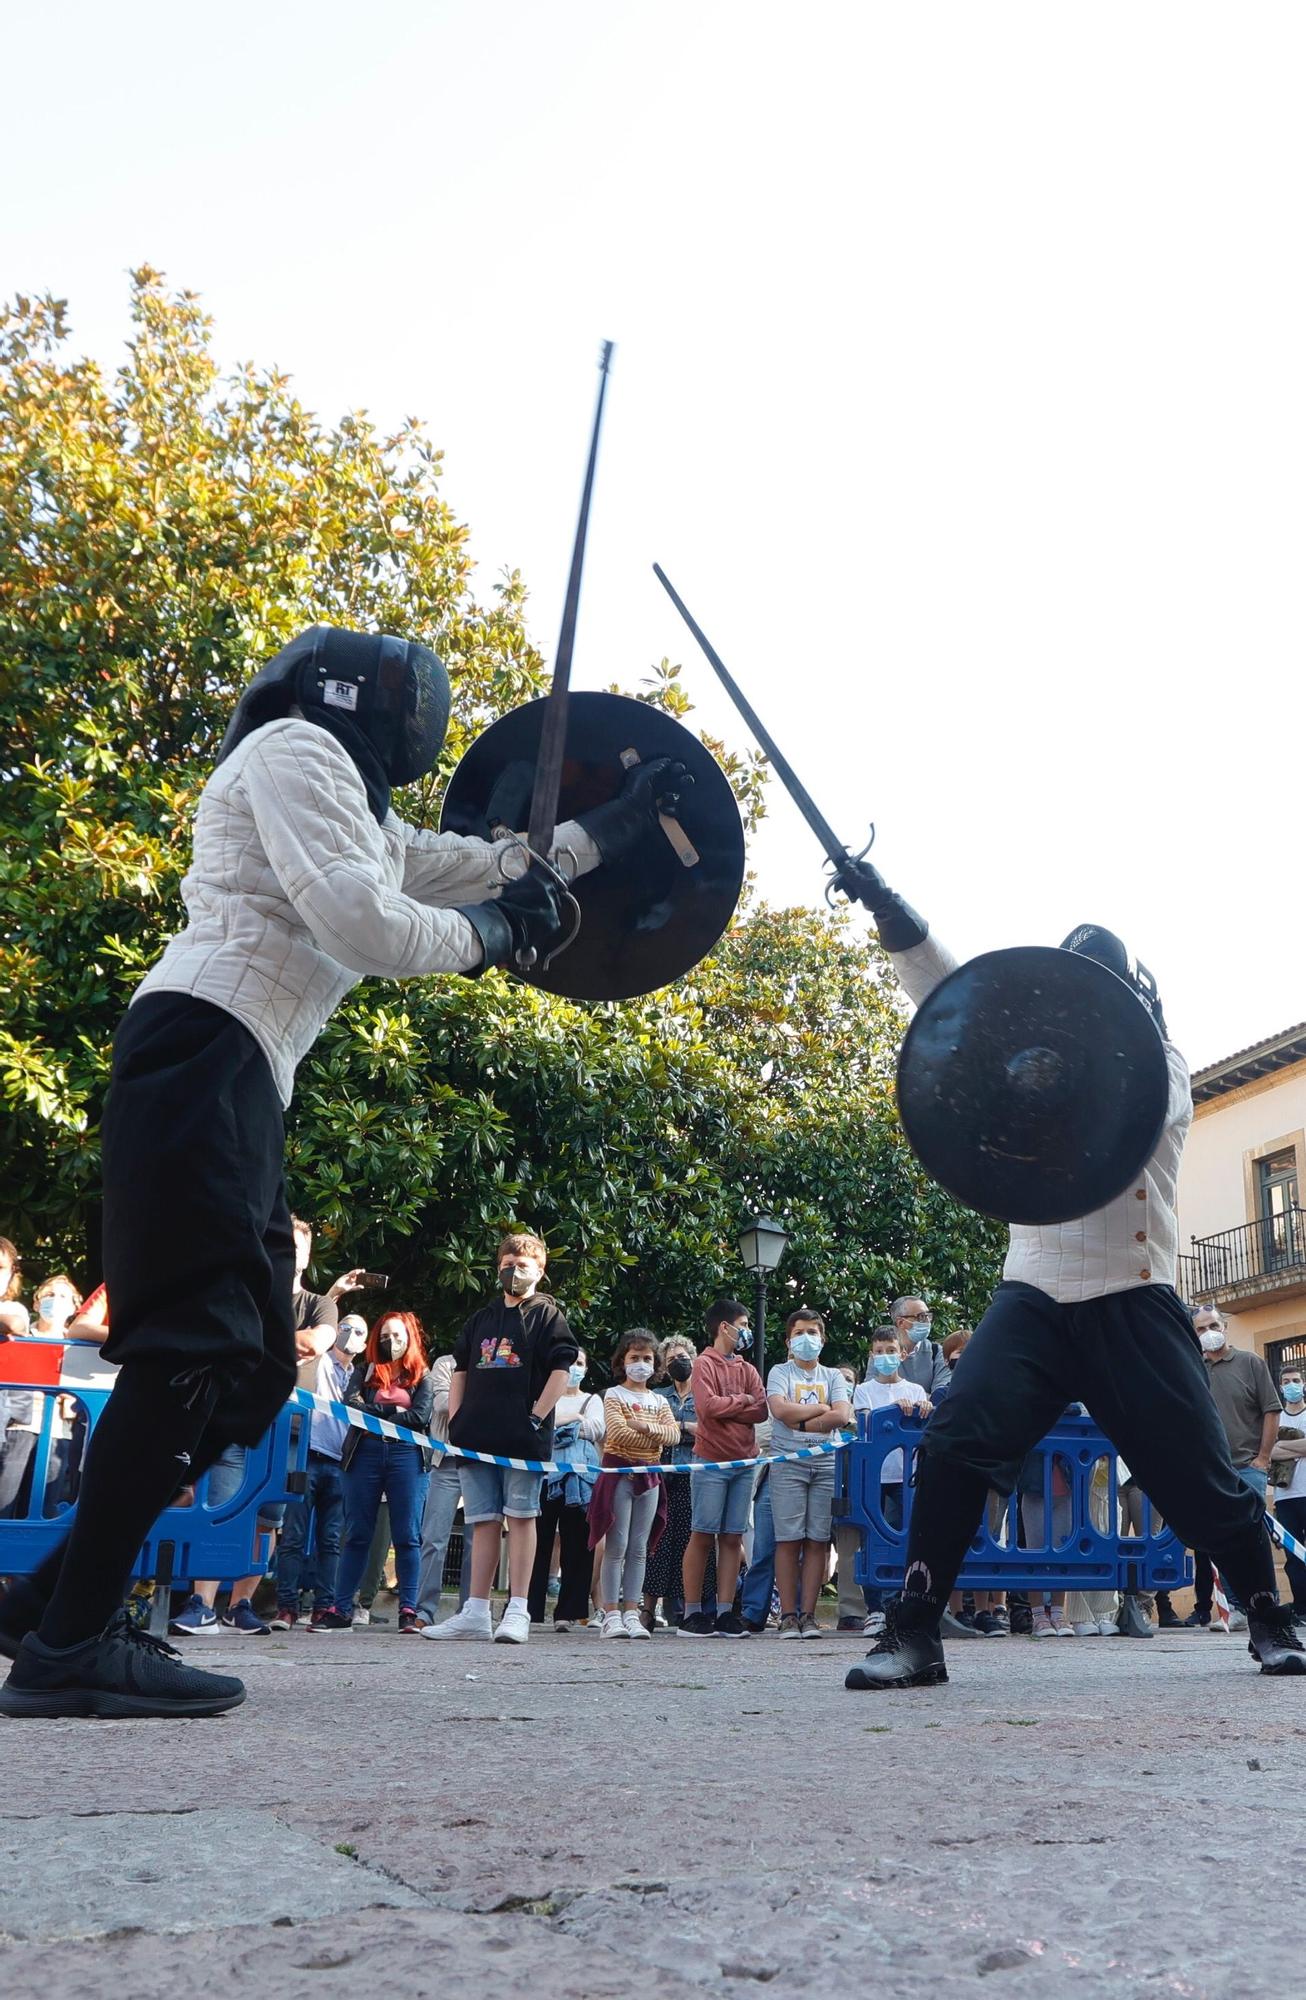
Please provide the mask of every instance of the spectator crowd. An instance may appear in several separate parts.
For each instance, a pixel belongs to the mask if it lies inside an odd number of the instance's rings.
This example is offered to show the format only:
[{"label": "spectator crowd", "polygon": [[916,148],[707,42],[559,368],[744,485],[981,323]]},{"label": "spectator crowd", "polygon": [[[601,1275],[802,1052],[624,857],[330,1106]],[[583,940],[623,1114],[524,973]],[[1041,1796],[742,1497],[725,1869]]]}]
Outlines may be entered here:
[{"label": "spectator crowd", "polygon": [[[299,1385],[321,1400],[311,1414],[303,1491],[261,1507],[247,1576],[196,1580],[169,1612],[169,1630],[180,1638],[219,1624],[251,1636],[297,1628],[330,1635],[394,1616],[401,1636],[524,1644],[540,1625],[639,1642],[667,1630],[687,1638],[820,1637],[822,1597],[837,1592],[837,1631],[876,1636],[884,1629],[887,1591],[856,1579],[860,1530],[838,1512],[834,1445],[855,1436],[861,1415],[895,1406],[927,1424],[965,1353],[969,1328],[936,1340],[928,1301],[904,1296],[870,1337],[864,1367],[827,1363],[824,1315],[801,1305],[786,1319],[783,1353],[763,1380],[749,1358],[754,1338],[747,1306],[724,1296],[706,1307],[701,1339],[626,1329],[597,1369],[546,1287],[547,1248],[537,1235],[514,1232],[498,1245],[495,1294],[468,1318],[449,1352],[432,1356],[417,1316],[389,1306],[368,1318],[339,1304],[387,1281],[354,1268],[320,1294],[306,1288],[313,1231],[297,1219],[294,1312]],[[37,1334],[63,1342],[61,1367],[32,1386],[0,1388],[0,1519],[57,1514],[75,1502],[88,1425],[79,1388],[108,1386],[114,1371],[99,1355],[111,1305],[101,1288],[86,1299],[66,1274],[46,1276],[24,1306],[18,1251],[0,1236],[0,1384],[12,1377],[5,1351]],[[1306,1539],[1306,1377],[1285,1364],[1276,1383],[1262,1358],[1230,1344],[1222,1314],[1204,1306],[1193,1318],[1235,1467],[1292,1533]],[[1181,1622],[1167,1595],[1135,1592],[955,1593],[942,1620],[952,1638],[1145,1635]],[[1019,1471],[1016,1497],[990,1496],[989,1531],[998,1542],[1061,1543],[1071,1534],[1070,1466],[1036,1452]],[[1095,1469],[1088,1504],[1099,1529],[1140,1537],[1161,1525],[1125,1463],[1116,1461],[1117,1522],[1112,1523],[1106,1462]],[[1231,1602],[1226,1623],[1209,1560],[1198,1550],[1192,1627],[1245,1630],[1243,1607]],[[206,1476],[209,1505],[232,1499],[247,1478],[247,1449],[231,1446]],[[880,1466],[880,1511],[891,1530],[904,1523],[904,1451],[895,1449]],[[350,1424],[323,1404],[369,1411],[398,1433],[384,1436]],[[1306,1616],[1306,1567],[1290,1555],[1286,1575],[1296,1613]],[[446,1445],[499,1458],[552,1462],[550,1474],[445,1453]],[[394,1563],[394,1614],[375,1608],[389,1564]],[[39,1439],[49,1431],[43,1490],[33,1505]],[[132,1599],[136,1616],[150,1615],[149,1583]],[[446,1588],[459,1602],[443,1616]]]}]

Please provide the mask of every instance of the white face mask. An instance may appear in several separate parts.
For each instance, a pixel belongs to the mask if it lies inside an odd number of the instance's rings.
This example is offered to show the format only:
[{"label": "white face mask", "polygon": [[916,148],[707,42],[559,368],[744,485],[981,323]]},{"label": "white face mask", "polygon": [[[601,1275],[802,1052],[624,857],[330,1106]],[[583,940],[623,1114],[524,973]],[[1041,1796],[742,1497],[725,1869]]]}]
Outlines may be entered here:
[{"label": "white face mask", "polygon": [[654,1371],[654,1364],[645,1360],[628,1360],[625,1365],[625,1371],[627,1379],[641,1384],[647,1382],[651,1377]]},{"label": "white face mask", "polygon": [[1199,1339],[1202,1350],[1207,1353],[1214,1353],[1224,1346],[1226,1337],[1222,1330],[1213,1328],[1202,1331],[1199,1335]]}]

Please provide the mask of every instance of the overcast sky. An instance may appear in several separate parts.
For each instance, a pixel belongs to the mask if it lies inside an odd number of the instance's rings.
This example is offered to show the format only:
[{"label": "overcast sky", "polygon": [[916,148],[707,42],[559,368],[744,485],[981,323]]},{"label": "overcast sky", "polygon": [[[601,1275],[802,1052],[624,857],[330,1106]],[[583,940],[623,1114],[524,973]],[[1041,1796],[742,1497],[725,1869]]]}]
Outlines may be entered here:
[{"label": "overcast sky", "polygon": [[[382,421],[420,413],[446,451],[446,496],[469,525],[486,582],[506,564],[526,573],[536,639],[552,657],[603,337],[618,342],[592,524],[574,682],[634,681],[662,654],[681,657],[704,723],[743,739],[649,568],[661,561],[850,845],[878,822],[877,862],[959,953],[1059,938],[1084,919],[1113,926],[1158,975],[1175,1038],[1202,1064],[1306,1018],[1303,839],[1304,269],[1306,13],[1299,5],[810,4],[704,0],[425,0],[425,4],[65,5],[6,9],[6,153],[0,287],[68,296],[79,345],[112,361],[126,333],[127,268],[147,260],[206,299],[222,359],[280,364],[326,419],[365,405]],[[776,784],[756,863],[770,901],[819,900],[820,853]]]}]

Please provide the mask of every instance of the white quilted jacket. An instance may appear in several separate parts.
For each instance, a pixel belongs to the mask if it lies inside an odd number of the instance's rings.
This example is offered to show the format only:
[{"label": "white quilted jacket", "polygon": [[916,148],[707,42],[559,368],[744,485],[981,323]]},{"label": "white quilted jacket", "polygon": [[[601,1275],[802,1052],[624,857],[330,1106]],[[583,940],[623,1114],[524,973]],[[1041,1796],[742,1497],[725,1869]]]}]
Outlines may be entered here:
[{"label": "white quilted jacket", "polygon": [[[225,1009],[247,1026],[267,1055],[283,1104],[290,1102],[296,1067],[341,999],[360,976],[400,977],[472,970],[482,961],[481,943],[468,920],[448,906],[486,901],[527,864],[519,850],[472,838],[416,830],[392,813],[378,826],[356,767],[334,737],[307,721],[292,718],[271,722],[248,736],[208,780],[196,814],[192,865],[181,886],[189,923],[168,945],[133,997],[160,991],[185,992]],[[598,850],[580,827],[570,821],[557,829],[555,851],[568,846],[583,872],[599,864]]]},{"label": "white quilted jacket", "polygon": [[[1169,1096],[1165,1123],[1155,1151],[1129,1187],[1111,1203],[1088,1216],[1055,1226],[1012,1226],[1003,1278],[1030,1284],[1062,1303],[1078,1302],[1146,1284],[1175,1284],[1178,1235],[1176,1204],[1179,1163],[1193,1113],[1189,1073],[1184,1057],[1167,1041]],[[911,999],[919,1005],[956,966],[957,960],[931,936],[920,945],[891,956],[900,981]]]}]

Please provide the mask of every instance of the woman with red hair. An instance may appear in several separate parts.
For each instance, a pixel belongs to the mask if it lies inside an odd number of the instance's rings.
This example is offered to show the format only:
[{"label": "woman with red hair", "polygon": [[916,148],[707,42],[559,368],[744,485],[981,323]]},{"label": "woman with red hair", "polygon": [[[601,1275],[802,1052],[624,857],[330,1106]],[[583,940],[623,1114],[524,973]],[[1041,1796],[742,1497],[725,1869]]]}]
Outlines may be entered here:
[{"label": "woman with red hair", "polygon": [[421,1324],[413,1313],[391,1310],[376,1320],[346,1388],[344,1401],[414,1432],[413,1442],[387,1439],[351,1427],[342,1461],[345,1534],[339,1560],[336,1609],[321,1622],[343,1629],[351,1625],[355,1596],[363,1574],[382,1498],[388,1499],[400,1599],[399,1632],[406,1635],[419,1633],[416,1611],[420,1565],[421,1526],[429,1478],[430,1452],[426,1445],[433,1408],[433,1394]]}]

